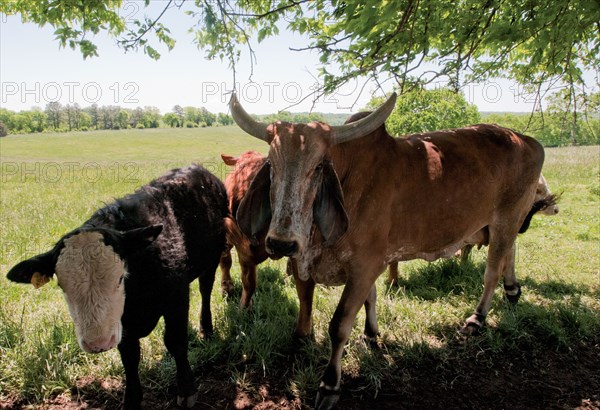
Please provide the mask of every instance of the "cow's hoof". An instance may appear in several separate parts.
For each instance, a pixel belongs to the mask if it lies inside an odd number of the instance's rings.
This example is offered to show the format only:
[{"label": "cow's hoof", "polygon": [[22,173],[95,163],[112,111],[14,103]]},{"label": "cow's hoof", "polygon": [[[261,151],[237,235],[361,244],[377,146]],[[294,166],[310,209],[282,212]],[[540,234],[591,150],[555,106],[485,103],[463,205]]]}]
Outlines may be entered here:
[{"label": "cow's hoof", "polygon": [[334,408],[339,400],[340,396],[340,389],[329,389],[322,385],[318,390],[316,399],[315,408],[317,410],[329,410]]},{"label": "cow's hoof", "polygon": [[185,397],[181,396],[177,396],[177,402],[178,406],[186,408],[191,408],[195,405],[197,398],[197,393],[193,393],[195,394]]},{"label": "cow's hoof", "polygon": [[459,333],[464,336],[470,336],[479,333],[485,322],[485,316],[478,314],[474,314],[466,320],[464,325],[460,328]]},{"label": "cow's hoof", "polygon": [[504,285],[505,295],[506,300],[510,303],[510,304],[515,305],[517,304],[520,298],[522,291],[521,292],[521,287],[517,282],[516,284],[507,286],[508,285]]},{"label": "cow's hoof", "polygon": [[360,335],[358,341],[363,343],[369,348],[373,349],[377,349],[379,348],[377,336],[369,336],[365,334],[361,334],[363,335]]},{"label": "cow's hoof", "polygon": [[221,282],[221,289],[223,294],[228,296],[232,296],[234,292],[234,286],[232,281],[229,280],[225,280]]},{"label": "cow's hoof", "polygon": [[242,295],[242,297],[240,300],[240,309],[245,310],[249,310],[252,306],[252,299],[250,298],[244,298]]}]

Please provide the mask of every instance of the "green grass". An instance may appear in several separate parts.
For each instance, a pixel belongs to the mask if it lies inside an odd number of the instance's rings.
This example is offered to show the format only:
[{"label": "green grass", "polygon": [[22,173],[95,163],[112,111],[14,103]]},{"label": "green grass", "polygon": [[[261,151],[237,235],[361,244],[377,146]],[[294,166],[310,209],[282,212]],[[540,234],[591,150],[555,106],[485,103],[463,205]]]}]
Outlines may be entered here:
[{"label": "green grass", "polygon": [[[76,227],[105,202],[128,193],[170,168],[199,161],[223,179],[228,171],[219,158],[220,152],[235,155],[252,148],[266,153],[267,145],[232,127],[200,129],[107,131],[16,136],[0,139],[1,170],[0,207],[0,400],[39,404],[61,395],[86,394],[114,407],[120,396],[122,369],[117,350],[98,355],[88,355],[80,351],[61,291],[54,282],[38,290],[9,282],[5,277],[7,270],[21,260],[47,250],[61,235]],[[524,294],[515,308],[503,301],[501,287],[497,288],[486,330],[459,347],[455,330],[472,311],[481,295],[485,250],[475,251],[469,263],[447,260],[429,264],[422,261],[403,263],[400,287],[388,289],[381,276],[378,282],[379,349],[370,349],[359,339],[364,323],[364,311],[359,314],[343,363],[344,380],[355,379],[357,394],[373,395],[386,386],[407,384],[407,368],[444,364],[486,353],[494,365],[507,355],[531,352],[542,356],[548,352],[568,352],[597,344],[600,331],[600,224],[599,147],[547,149],[544,174],[554,192],[562,192],[559,215],[551,217],[535,216],[529,231],[518,239],[517,272]],[[314,341],[299,343],[291,337],[298,306],[293,280],[286,276],[283,261],[261,264],[258,288],[251,311],[242,311],[237,307],[241,288],[237,263],[233,268],[237,297],[225,298],[218,290],[218,277],[212,299],[216,335],[209,341],[190,336],[190,358],[201,385],[211,374],[256,398],[264,381],[282,388],[288,397],[298,397],[311,403],[330,352],[327,327],[343,288],[319,287],[315,294]],[[146,389],[167,400],[172,396],[174,364],[162,346],[162,323],[143,343],[142,379]],[[199,306],[199,291],[192,285],[191,325],[196,329]]]}]

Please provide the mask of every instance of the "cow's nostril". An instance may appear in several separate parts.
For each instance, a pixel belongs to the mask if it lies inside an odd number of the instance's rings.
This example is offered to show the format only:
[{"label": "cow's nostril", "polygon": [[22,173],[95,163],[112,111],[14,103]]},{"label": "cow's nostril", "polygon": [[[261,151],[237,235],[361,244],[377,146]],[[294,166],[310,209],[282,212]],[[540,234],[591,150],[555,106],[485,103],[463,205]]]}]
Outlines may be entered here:
[{"label": "cow's nostril", "polygon": [[266,245],[268,250],[270,250],[272,254],[280,256],[289,256],[293,255],[297,252],[298,248],[298,243],[295,241],[284,241],[275,239],[268,237]]}]

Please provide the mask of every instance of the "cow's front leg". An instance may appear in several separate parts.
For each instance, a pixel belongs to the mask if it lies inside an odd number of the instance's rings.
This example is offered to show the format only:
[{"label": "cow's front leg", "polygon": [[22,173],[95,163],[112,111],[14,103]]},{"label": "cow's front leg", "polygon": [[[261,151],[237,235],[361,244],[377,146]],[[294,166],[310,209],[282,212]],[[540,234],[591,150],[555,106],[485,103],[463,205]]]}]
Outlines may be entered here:
[{"label": "cow's front leg", "polygon": [[124,406],[125,410],[129,410],[140,409],[143,396],[141,384],[139,379],[138,370],[140,358],[140,348],[139,339],[127,337],[127,333],[125,331],[123,337],[118,347],[125,372],[125,389]]},{"label": "cow's front leg", "polygon": [[256,268],[256,264],[252,261],[241,260],[240,263],[241,268],[242,290],[242,295],[240,301],[240,308],[250,308],[252,301],[252,297],[255,292],[256,288],[257,275]]},{"label": "cow's front leg", "polygon": [[189,294],[186,288],[179,296],[176,304],[170,305],[164,316],[165,326],[164,342],[167,349],[174,359],[176,364],[177,394],[177,402],[179,406],[190,408],[195,404],[197,396],[193,374],[189,363],[187,350],[188,346],[188,326],[189,304]]},{"label": "cow's front leg", "polygon": [[318,410],[326,410],[334,408],[340,397],[341,369],[341,361],[346,343],[350,334],[356,315],[374,287],[374,280],[369,281],[365,278],[355,278],[355,280],[347,283],[345,287],[338,305],[329,326],[329,333],[331,340],[332,350],[330,360],[326,369],[318,391],[315,407]]},{"label": "cow's front leg", "polygon": [[312,308],[315,285],[314,280],[310,277],[305,281],[301,280],[298,276],[296,261],[289,257],[287,264],[287,271],[288,275],[293,275],[299,300],[299,313],[295,331],[295,337],[302,339],[309,337],[312,333]]},{"label": "cow's front leg", "polygon": [[231,276],[231,272],[232,260],[231,251],[232,247],[230,244],[226,244],[226,248],[223,252],[221,256],[219,264],[221,272],[221,289],[222,293],[228,296],[232,294],[234,289],[233,282]]}]

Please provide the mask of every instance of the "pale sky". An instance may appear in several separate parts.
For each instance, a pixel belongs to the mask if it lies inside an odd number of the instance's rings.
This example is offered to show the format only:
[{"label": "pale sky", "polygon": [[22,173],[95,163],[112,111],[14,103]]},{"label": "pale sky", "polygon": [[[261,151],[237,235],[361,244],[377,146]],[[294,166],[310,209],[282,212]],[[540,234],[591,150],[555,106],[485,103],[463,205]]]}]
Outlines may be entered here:
[{"label": "pale sky", "polygon": [[[99,46],[99,56],[84,60],[79,50],[61,49],[54,37],[53,28],[21,23],[20,17],[0,15],[0,80],[1,90],[0,107],[16,111],[29,109],[34,106],[44,107],[48,102],[77,103],[83,107],[96,103],[100,105],[119,105],[125,108],[157,106],[163,114],[172,110],[174,105],[204,107],[213,112],[227,112],[228,91],[232,89],[233,75],[226,62],[206,60],[203,52],[192,43],[193,35],[187,31],[195,22],[178,9],[168,10],[162,20],[177,41],[175,48],[170,53],[162,46],[156,47],[163,56],[156,62],[140,51],[125,53],[115,45],[115,40],[103,34],[92,39]],[[270,113],[282,110],[310,94],[316,82],[319,64],[316,52],[296,52],[288,48],[307,46],[307,39],[281,29],[281,35],[253,45],[257,58],[251,82],[248,53],[244,52],[237,68],[238,93],[246,111],[253,113]],[[519,89],[515,83],[505,80],[499,80],[465,87],[463,91],[468,101],[477,105],[480,111],[517,111],[530,112],[533,107],[533,100],[517,93]],[[314,111],[341,113],[355,112],[366,105],[372,95],[383,95],[374,84],[367,85],[359,98],[362,82],[352,82],[335,94],[319,100]],[[131,18],[143,18],[144,11],[139,2],[125,0],[123,14]],[[312,105],[310,96],[306,101],[289,109],[291,111],[309,111]],[[390,91],[393,83],[387,82],[384,87],[385,91]],[[154,8],[165,3],[155,2]]]}]

